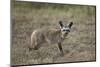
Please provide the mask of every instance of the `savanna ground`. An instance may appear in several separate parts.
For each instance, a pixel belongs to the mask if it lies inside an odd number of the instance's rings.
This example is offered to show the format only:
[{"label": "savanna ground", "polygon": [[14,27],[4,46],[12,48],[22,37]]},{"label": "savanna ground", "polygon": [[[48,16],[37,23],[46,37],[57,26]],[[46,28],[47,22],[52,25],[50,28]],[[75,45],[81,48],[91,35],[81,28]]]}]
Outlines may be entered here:
[{"label": "savanna ground", "polygon": [[[12,4],[12,18],[11,27],[12,25],[11,34],[11,65],[19,65],[36,64],[53,63],[69,62],[86,61],[95,61],[96,59],[96,54],[95,50],[96,46],[95,35],[96,34],[95,27],[96,20],[95,17],[95,6],[87,6],[69,5],[52,4],[44,3],[40,3],[22,2],[17,2],[13,1]],[[31,33],[32,33],[34,29],[48,27],[59,27],[58,22],[60,20],[61,20],[65,22],[67,24],[71,21],[73,21],[74,25],[73,24],[72,29],[71,31],[67,37],[67,39],[65,39],[62,45],[63,50],[64,52],[64,56],[61,56],[59,55],[60,53],[58,49],[57,44],[45,46],[40,47],[38,50],[32,50],[30,53],[28,50],[28,46],[30,43],[30,39]]]}]

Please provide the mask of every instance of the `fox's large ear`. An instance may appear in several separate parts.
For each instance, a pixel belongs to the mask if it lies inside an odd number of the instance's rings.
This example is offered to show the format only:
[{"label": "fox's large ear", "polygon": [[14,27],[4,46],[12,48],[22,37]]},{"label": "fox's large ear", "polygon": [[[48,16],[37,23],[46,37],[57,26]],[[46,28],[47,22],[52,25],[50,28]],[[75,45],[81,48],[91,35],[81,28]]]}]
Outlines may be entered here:
[{"label": "fox's large ear", "polygon": [[72,27],[73,23],[74,22],[69,22],[71,23],[67,26],[70,28]]},{"label": "fox's large ear", "polygon": [[62,29],[63,26],[62,21],[59,21],[60,26]]}]

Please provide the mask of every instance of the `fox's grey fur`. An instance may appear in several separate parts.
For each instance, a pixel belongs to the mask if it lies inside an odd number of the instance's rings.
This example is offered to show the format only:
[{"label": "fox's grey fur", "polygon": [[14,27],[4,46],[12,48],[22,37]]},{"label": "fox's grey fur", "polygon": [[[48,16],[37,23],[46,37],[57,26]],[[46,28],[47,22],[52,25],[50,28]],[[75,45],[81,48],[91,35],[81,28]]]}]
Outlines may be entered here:
[{"label": "fox's grey fur", "polygon": [[71,27],[73,24],[73,22],[70,22],[70,24],[66,26],[63,25],[62,21],[59,21],[60,28],[47,28],[37,29],[32,32],[31,39],[31,44],[29,48],[30,51],[32,48],[36,50],[44,43],[53,44],[57,43],[58,45],[59,51],[60,49],[61,54],[63,54],[63,52],[61,44],[70,31]]}]

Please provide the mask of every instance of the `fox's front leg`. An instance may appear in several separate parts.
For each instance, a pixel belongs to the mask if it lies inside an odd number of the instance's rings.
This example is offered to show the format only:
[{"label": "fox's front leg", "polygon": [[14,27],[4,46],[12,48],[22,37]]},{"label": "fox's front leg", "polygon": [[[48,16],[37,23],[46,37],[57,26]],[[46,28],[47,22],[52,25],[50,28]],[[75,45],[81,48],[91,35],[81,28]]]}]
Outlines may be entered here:
[{"label": "fox's front leg", "polygon": [[58,47],[61,53],[61,57],[62,56],[64,55],[63,50],[61,44],[61,42],[59,42],[58,45]]}]

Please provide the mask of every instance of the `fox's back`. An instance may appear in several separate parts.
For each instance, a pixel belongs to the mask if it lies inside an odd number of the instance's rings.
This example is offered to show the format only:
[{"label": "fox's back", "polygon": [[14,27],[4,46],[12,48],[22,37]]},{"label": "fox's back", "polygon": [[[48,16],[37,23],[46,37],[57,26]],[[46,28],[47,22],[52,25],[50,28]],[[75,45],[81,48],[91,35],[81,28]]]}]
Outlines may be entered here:
[{"label": "fox's back", "polygon": [[32,34],[33,34],[32,37],[37,37],[38,41],[51,43],[55,43],[59,41],[60,39],[61,41],[61,36],[60,29],[56,28],[40,28],[42,29],[38,29],[34,30]]}]

